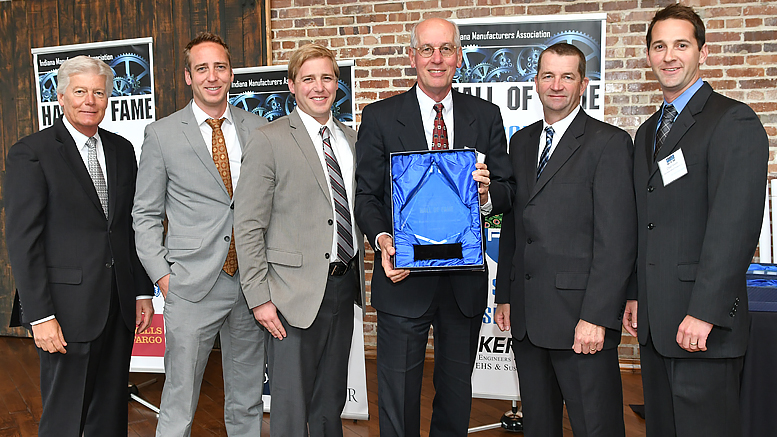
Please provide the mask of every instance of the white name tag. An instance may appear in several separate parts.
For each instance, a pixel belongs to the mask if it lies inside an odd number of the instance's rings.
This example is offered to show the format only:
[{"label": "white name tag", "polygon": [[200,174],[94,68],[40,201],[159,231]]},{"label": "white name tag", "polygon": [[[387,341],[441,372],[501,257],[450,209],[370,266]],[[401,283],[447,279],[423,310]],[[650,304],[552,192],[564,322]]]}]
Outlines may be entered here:
[{"label": "white name tag", "polygon": [[680,178],[688,173],[683,153],[681,149],[678,150],[662,160],[658,162],[660,172],[663,180],[664,186],[666,186]]}]

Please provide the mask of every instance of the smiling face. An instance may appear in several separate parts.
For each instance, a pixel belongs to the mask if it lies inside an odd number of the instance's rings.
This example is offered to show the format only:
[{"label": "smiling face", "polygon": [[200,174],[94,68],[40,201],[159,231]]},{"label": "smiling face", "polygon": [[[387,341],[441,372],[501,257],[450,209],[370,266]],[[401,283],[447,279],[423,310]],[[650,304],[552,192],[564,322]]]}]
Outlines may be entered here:
[{"label": "smiling face", "polygon": [[589,82],[588,78],[581,78],[579,71],[579,58],[575,56],[560,55],[546,50],[541,59],[540,70],[535,77],[535,87],[543,106],[544,116],[547,123],[552,124],[566,117],[580,104],[580,99]]},{"label": "smiling face", "polygon": [[319,57],[308,59],[302,64],[293,81],[288,81],[289,90],[295,97],[298,109],[313,117],[321,124],[325,124],[329,120],[331,108],[334,102],[338,86],[338,80],[332,66],[332,61],[328,58]]},{"label": "smiling face", "polygon": [[[416,69],[418,86],[425,94],[437,102],[439,102],[447,95],[451,88],[454,75],[456,71],[462,64],[462,47],[457,47],[453,56],[449,57],[443,57],[438,49],[434,50],[431,57],[427,58],[422,57],[416,48],[410,47],[410,58],[411,66]],[[429,46],[434,48],[438,48],[446,44],[456,47],[455,35],[455,30],[452,24],[442,19],[432,18],[421,23],[416,27],[417,47]]]},{"label": "smiling face", "polygon": [[71,75],[69,83],[63,94],[57,94],[58,101],[68,122],[78,131],[90,137],[95,135],[99,124],[104,117],[108,102],[108,95],[106,91],[106,76],[88,73]]},{"label": "smiling face", "polygon": [[226,51],[222,46],[213,42],[203,42],[192,47],[189,56],[190,64],[185,72],[186,83],[191,86],[194,102],[211,117],[216,118],[220,117],[226,109],[227,103],[227,95],[233,79],[233,74]]},{"label": "smiling face", "polygon": [[706,43],[700,50],[694,34],[694,27],[689,21],[678,19],[667,19],[656,22],[652,30],[652,40],[648,50],[647,61],[661,86],[664,97],[667,102],[671,102],[700,78],[700,65],[706,61],[708,50]]}]

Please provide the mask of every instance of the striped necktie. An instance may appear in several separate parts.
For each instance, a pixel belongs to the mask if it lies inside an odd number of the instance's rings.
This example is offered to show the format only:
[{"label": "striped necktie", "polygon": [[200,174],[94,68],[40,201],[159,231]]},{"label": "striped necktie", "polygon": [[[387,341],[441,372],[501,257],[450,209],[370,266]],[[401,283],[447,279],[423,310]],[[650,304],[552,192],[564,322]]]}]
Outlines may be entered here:
[{"label": "striped necktie", "polygon": [[324,155],[330,179],[330,182],[335,211],[335,219],[337,226],[337,256],[339,260],[345,263],[349,262],[353,256],[354,252],[351,217],[345,186],[341,171],[332,148],[330,132],[326,126],[322,126],[319,132],[322,138]]},{"label": "striped necktie", "polygon": [[96,151],[97,141],[95,137],[89,137],[86,143],[88,150],[87,162],[88,164],[88,171],[97,192],[105,217],[108,218],[108,195],[107,184],[98,160]]},{"label": "striped necktie", "polygon": [[537,171],[536,177],[538,180],[540,176],[548,161],[550,157],[550,153],[554,132],[553,126],[549,126],[545,128],[546,138],[546,144],[542,152],[538,166]]}]

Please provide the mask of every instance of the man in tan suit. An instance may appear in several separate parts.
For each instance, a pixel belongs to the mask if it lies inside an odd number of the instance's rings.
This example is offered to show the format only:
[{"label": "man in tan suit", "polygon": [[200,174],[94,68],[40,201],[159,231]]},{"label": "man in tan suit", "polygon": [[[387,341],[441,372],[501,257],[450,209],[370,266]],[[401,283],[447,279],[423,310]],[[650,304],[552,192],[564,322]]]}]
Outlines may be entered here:
[{"label": "man in tan suit", "polygon": [[334,54],[324,47],[311,44],[300,48],[291,56],[288,69],[288,84],[297,101],[297,107],[291,114],[255,131],[245,149],[242,164],[245,171],[235,194],[235,232],[243,291],[256,319],[267,329],[268,367],[272,399],[271,436],[343,436],[340,416],[346,400],[348,362],[353,328],[353,304],[360,294],[360,265],[363,238],[353,220],[355,132],[332,117],[331,110],[338,87],[339,70]]}]

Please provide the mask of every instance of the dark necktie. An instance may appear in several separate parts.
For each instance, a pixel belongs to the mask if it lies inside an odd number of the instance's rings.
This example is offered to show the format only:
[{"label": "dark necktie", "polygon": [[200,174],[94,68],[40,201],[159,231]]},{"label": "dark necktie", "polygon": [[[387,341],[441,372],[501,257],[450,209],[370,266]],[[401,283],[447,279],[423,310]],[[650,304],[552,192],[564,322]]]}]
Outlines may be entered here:
[{"label": "dark necktie", "polygon": [[97,141],[95,137],[89,137],[86,143],[88,150],[87,162],[88,164],[88,171],[92,180],[99,198],[105,217],[108,218],[108,197],[107,184],[98,160],[96,149]]},{"label": "dark necktie", "polygon": [[[231,198],[233,194],[231,171],[224,137],[221,126],[226,118],[217,119],[210,118],[205,121],[212,127],[212,158],[220,175],[230,197]],[[222,269],[232,277],[237,270],[238,266],[235,245],[234,230],[233,228],[227,256]]]},{"label": "dark necktie", "polygon": [[537,173],[536,177],[538,180],[540,176],[548,161],[550,157],[550,152],[554,133],[554,129],[550,126],[545,128],[546,138],[546,144],[541,154],[539,163],[537,169]]},{"label": "dark necktie", "polygon": [[433,135],[432,150],[445,150],[449,149],[447,131],[442,115],[443,107],[442,103],[437,103],[433,106],[437,113],[434,122]]},{"label": "dark necktie", "polygon": [[654,153],[653,158],[654,162],[655,162],[660,150],[668,135],[677,115],[677,111],[673,105],[669,105],[664,107],[663,115],[659,129],[657,133]]},{"label": "dark necktie", "polygon": [[330,182],[335,211],[335,219],[337,226],[337,256],[339,260],[345,263],[349,262],[353,256],[354,252],[351,217],[343,177],[331,145],[331,138],[329,130],[326,126],[322,126],[319,133],[322,138],[324,155],[330,179]]}]

